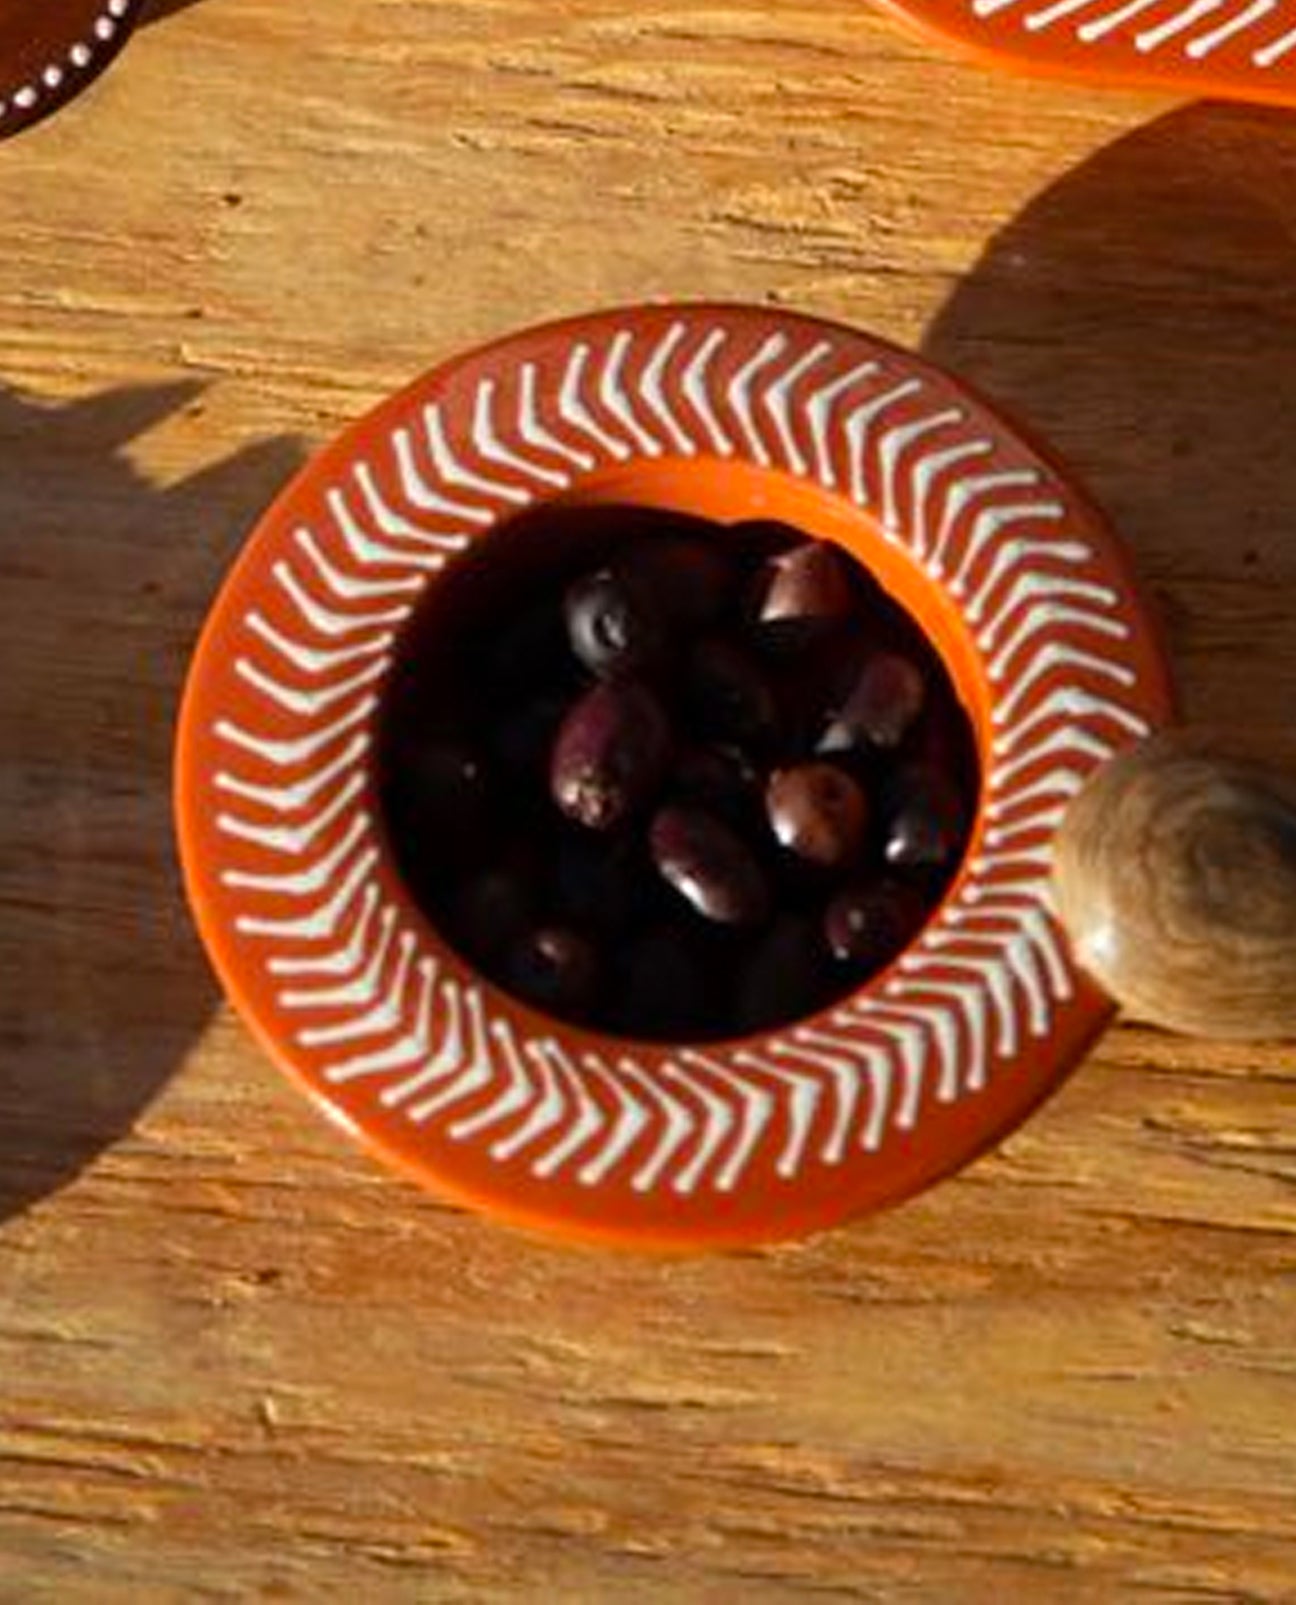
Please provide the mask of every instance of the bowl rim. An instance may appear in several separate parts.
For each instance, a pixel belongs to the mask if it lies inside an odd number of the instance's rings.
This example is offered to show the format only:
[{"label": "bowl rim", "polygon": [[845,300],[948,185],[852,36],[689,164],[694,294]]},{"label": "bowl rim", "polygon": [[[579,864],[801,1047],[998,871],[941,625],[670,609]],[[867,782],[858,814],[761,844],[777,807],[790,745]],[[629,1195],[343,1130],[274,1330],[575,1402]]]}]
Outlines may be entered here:
[{"label": "bowl rim", "polygon": [[[1251,0],[1232,0],[1232,12],[1195,16],[1185,0],[1180,14],[1150,26],[1133,13],[1122,26],[1092,28],[1105,20],[1088,14],[1104,0],[1090,0],[1081,8],[1057,9],[1056,26],[1027,25],[1021,0],[1005,0],[977,12],[969,0],[954,8],[948,0],[874,0],[881,9],[924,40],[952,49],[974,63],[1016,75],[1065,82],[1090,82],[1117,89],[1176,89],[1202,96],[1288,106],[1296,104],[1296,38],[1290,22],[1256,11]],[[1113,14],[1125,9],[1120,0],[1111,0]],[[1271,30],[1258,39],[1257,30],[1267,23]]]},{"label": "bowl rim", "polygon": [[[959,380],[893,344],[831,322],[775,309],[702,301],[611,309],[525,329],[449,360],[388,399],[328,444],[274,501],[235,562],[205,623],[184,691],[176,746],[175,803],[184,881],[201,935],[229,996],[274,1059],[346,1130],[434,1191],[522,1225],[571,1239],[662,1249],[733,1246],[802,1235],[907,1196],[963,1165],[1021,1121],[1076,1063],[1109,1017],[1111,1004],[1074,967],[1047,902],[1048,823],[1095,763],[1171,716],[1167,660],[1115,535],[1070,477]],[[496,991],[441,942],[403,890],[376,820],[369,752],[398,627],[423,592],[478,536],[541,500],[601,493],[646,470],[724,503],[738,475],[812,514],[811,531],[866,546],[964,627],[974,663],[1030,664],[1031,684],[989,693],[981,721],[982,799],[972,854],[942,907],[897,965],[822,1016],[736,1044],[628,1045],[552,1021]],[[270,933],[323,928],[330,898],[368,860],[341,909],[348,940],[321,953],[319,936]]]}]

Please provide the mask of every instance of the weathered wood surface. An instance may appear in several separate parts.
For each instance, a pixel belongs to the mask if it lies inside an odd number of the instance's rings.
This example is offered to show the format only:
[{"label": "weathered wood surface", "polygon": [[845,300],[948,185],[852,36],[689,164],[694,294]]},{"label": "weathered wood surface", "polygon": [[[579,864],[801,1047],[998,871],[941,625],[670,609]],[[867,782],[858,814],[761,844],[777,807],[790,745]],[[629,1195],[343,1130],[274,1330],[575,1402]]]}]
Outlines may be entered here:
[{"label": "weathered wood surface", "polygon": [[1296,1082],[1289,1053],[1199,1046],[1124,1027],[1008,1147],[894,1216],[775,1253],[659,1265],[539,1247],[436,1205],[355,1153],[290,1092],[220,1005],[178,900],[168,822],[169,733],[187,646],[240,535],[304,450],[440,355],[538,317],[651,295],[767,298],[857,322],[950,359],[1048,433],[1117,515],[1164,610],[1189,709],[1263,755],[1296,759],[1296,119],[992,80],[932,55],[849,0],[204,0],[165,7],[89,100],[0,153],[0,1311],[0,1598],[2,1602],[387,1601],[1275,1601],[1296,1599]]}]

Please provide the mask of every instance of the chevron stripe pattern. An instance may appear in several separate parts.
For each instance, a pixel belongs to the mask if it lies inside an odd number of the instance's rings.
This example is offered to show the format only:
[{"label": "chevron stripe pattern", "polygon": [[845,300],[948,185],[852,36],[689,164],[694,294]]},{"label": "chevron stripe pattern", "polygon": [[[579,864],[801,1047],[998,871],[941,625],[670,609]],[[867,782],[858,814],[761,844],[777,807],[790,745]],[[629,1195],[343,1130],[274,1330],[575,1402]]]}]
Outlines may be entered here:
[{"label": "chevron stripe pattern", "polygon": [[1058,37],[1085,46],[1126,47],[1149,63],[1173,55],[1185,63],[1207,63],[1227,52],[1259,73],[1270,73],[1296,51],[1296,18],[1289,0],[963,0],[967,11],[977,23],[1002,20],[1016,25],[1025,35],[1045,42]]},{"label": "chevron stripe pattern", "polygon": [[[712,1198],[868,1164],[939,1108],[973,1098],[1047,1035],[1078,983],[1045,892],[1051,834],[1068,800],[1096,764],[1148,729],[1147,704],[1123,658],[1126,598],[1089,545],[1049,472],[913,358],[807,321],[781,320],[775,330],[701,311],[594,320],[590,336],[498,358],[489,377],[435,384],[388,416],[380,452],[349,458],[318,498],[318,518],[279,529],[260,605],[238,614],[231,701],[209,724],[220,761],[202,783],[220,846],[211,870],[231,911],[238,961],[256,967],[273,992],[276,1028],[321,1094],[398,1117],[433,1153],[473,1144],[513,1187],[617,1188],[624,1197]],[[394,889],[373,807],[370,765],[375,720],[398,634],[426,587],[501,518],[633,457],[730,458],[811,480],[871,513],[883,538],[939,585],[962,614],[998,700],[983,828],[953,898],[894,970],[843,1007],[779,1034],[731,1046],[651,1052],[594,1039],[578,1048],[510,1012],[430,940]]]}]

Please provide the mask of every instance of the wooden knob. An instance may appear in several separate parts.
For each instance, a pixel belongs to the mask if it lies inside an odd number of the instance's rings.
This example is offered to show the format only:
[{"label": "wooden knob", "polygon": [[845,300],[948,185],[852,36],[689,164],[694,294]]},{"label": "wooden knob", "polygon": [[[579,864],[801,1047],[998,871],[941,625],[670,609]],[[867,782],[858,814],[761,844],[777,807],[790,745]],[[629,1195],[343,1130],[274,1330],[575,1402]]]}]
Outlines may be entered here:
[{"label": "wooden knob", "polygon": [[1192,738],[1166,735],[1105,764],[1071,804],[1056,837],[1053,877],[1058,909],[1080,963],[1118,1001],[1144,1020],[1188,1033],[1230,1039],[1296,1037],[1296,785],[1247,763],[1211,756]]}]

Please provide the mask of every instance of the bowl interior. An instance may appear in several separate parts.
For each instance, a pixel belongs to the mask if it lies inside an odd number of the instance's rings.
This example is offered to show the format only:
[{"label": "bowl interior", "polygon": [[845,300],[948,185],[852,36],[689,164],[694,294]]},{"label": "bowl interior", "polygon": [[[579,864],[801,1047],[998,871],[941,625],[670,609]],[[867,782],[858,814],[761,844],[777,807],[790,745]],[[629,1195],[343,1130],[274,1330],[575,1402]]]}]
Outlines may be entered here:
[{"label": "bowl interior", "polygon": [[991,693],[966,619],[945,590],[898,541],[889,540],[874,515],[842,495],[800,477],[745,462],[720,459],[665,460],[648,457],[581,483],[554,504],[581,506],[628,504],[705,517],[723,525],[753,519],[770,519],[842,545],[919,626],[940,657],[973,724],[981,760],[990,734]]},{"label": "bowl interior", "polygon": [[[508,619],[519,598],[559,576],[571,576],[645,513],[667,513],[705,520],[708,537],[741,539],[743,523],[770,520],[798,533],[838,543],[916,625],[943,665],[956,700],[967,715],[975,750],[972,822],[959,864],[929,908],[924,927],[956,893],[962,867],[975,850],[981,822],[982,782],[992,735],[990,690],[965,617],[942,588],[900,545],[888,540],[874,516],[842,497],[784,473],[736,461],[642,458],[583,481],[579,486],[492,527],[427,593],[396,641],[396,659],[432,667],[421,682],[456,688],[469,698],[459,657],[464,642]],[[436,908],[419,899],[407,885],[407,892],[439,940],[441,936]],[[377,748],[384,771],[394,709],[386,705],[380,714],[385,733]],[[400,863],[399,846],[385,821],[393,861]],[[873,971],[861,985],[870,986],[882,971]]]}]

